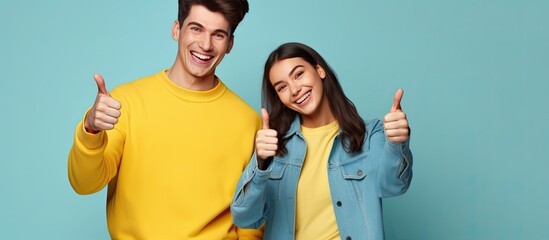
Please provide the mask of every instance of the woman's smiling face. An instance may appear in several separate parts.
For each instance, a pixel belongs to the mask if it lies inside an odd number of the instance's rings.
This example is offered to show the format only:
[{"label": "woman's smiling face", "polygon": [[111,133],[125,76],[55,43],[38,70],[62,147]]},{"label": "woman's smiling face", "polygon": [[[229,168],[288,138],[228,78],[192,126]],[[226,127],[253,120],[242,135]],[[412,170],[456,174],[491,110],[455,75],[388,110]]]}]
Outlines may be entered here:
[{"label": "woman's smiling face", "polygon": [[269,79],[282,103],[287,107],[297,112],[301,115],[304,125],[314,126],[318,119],[323,119],[332,116],[328,103],[324,94],[323,85],[323,79],[325,75],[324,69],[318,65],[313,66],[302,58],[297,57],[282,60],[275,62],[272,66],[269,73]]}]

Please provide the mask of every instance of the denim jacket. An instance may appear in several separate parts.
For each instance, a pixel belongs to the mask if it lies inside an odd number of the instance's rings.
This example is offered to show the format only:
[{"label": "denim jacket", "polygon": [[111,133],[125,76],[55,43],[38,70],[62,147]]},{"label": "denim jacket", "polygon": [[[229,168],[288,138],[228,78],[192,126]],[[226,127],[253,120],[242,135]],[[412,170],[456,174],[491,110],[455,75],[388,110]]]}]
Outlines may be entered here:
[{"label": "denim jacket", "polygon": [[[402,143],[394,143],[387,140],[383,128],[383,123],[379,120],[366,121],[367,135],[360,151],[351,153],[346,152],[339,138],[340,133],[336,136],[329,156],[327,168],[330,191],[337,224],[341,238],[346,240],[377,239],[384,239],[381,198],[401,195],[406,192],[410,185],[412,177],[412,156],[409,146],[409,140]],[[266,221],[264,236],[264,240],[287,240],[294,239],[295,233],[296,192],[299,178],[306,151],[306,143],[300,129],[300,118],[296,117],[285,137],[289,139],[286,144],[288,150],[286,155],[281,157],[275,156],[267,169],[263,171],[258,168],[255,154],[240,178],[232,201],[231,208],[234,223],[241,228],[258,228]]]}]

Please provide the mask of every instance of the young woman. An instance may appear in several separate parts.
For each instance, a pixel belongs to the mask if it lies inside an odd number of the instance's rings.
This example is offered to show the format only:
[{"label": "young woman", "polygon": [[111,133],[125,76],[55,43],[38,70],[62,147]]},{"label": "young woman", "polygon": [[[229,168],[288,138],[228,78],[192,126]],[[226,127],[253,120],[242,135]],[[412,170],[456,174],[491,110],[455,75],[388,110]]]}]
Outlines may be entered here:
[{"label": "young woman", "polygon": [[257,132],[255,154],[240,178],[231,207],[234,222],[237,226],[245,228],[258,228],[265,223],[264,239],[318,239],[322,240],[343,239],[384,239],[381,198],[401,195],[407,191],[412,177],[412,155],[409,148],[409,129],[407,119],[399,104],[404,92],[400,88],[395,95],[393,105],[383,121],[375,120],[364,122],[351,101],[345,95],[332,69],[316,51],[306,45],[298,43],[286,43],[274,50],[266,61],[263,80],[263,104],[268,109],[262,109],[263,129]]}]

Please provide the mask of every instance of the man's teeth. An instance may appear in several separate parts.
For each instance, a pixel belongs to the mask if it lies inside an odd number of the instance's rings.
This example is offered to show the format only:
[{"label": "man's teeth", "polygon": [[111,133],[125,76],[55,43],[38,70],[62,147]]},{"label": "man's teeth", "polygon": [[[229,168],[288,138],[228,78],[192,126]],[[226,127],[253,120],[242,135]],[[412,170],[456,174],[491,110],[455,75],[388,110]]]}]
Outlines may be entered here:
[{"label": "man's teeth", "polygon": [[205,55],[195,52],[191,53],[196,57],[202,60],[207,61],[205,60],[209,60],[213,57],[211,56]]},{"label": "man's teeth", "polygon": [[310,92],[307,93],[295,102],[297,103],[298,104],[299,104],[303,102],[305,100],[310,96]]}]

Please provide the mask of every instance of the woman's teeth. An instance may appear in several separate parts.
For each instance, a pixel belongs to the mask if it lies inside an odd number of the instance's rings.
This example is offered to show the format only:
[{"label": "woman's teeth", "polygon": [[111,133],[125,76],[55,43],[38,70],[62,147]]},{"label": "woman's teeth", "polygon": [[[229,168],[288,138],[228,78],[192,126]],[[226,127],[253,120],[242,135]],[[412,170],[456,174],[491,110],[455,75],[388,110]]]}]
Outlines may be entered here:
[{"label": "woman's teeth", "polygon": [[307,93],[295,102],[297,103],[298,104],[299,104],[306,100],[310,95],[310,92]]}]

